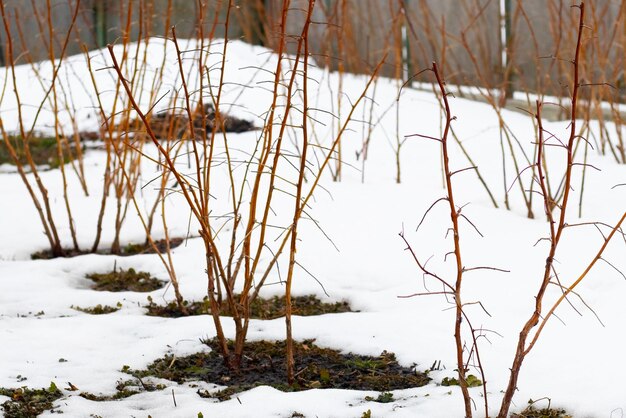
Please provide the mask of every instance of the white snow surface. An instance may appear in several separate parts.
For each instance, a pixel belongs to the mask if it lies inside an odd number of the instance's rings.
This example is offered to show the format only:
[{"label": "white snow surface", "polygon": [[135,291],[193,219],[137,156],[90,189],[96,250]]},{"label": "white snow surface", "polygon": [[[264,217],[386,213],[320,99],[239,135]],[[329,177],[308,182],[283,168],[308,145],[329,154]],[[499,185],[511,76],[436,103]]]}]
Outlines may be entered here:
[{"label": "white snow surface", "polygon": [[[453,278],[452,256],[444,264],[444,256],[453,246],[446,232],[451,222],[446,204],[437,205],[417,232],[416,228],[426,209],[446,192],[442,183],[440,146],[437,142],[415,137],[408,138],[401,151],[402,183],[395,183],[395,133],[440,136],[442,114],[434,94],[404,88],[399,104],[400,127],[396,127],[397,81],[382,78],[369,92],[378,125],[373,132],[364,174],[354,154],[362,146],[370,100],[360,106],[343,139],[343,180],[335,183],[326,173],[309,211],[318,224],[302,220],[297,260],[318,279],[297,268],[293,292],[298,295],[315,294],[325,301],[347,300],[360,312],[293,318],[295,339],[315,339],[317,345],[360,354],[378,355],[384,350],[396,353],[401,364],[424,370],[440,359],[442,368],[431,372],[432,382],[424,387],[394,391],[395,402],[383,404],[364,400],[371,392],[316,389],[287,394],[269,387],[258,387],[223,403],[199,397],[194,387],[165,381],[166,389],[109,402],[92,402],[64,389],[66,397],[54,403],[65,417],[147,417],[190,417],[202,412],[205,417],[289,417],[294,411],[309,417],[358,417],[369,409],[374,417],[463,417],[460,388],[439,386],[442,378],[455,376],[454,314],[443,296],[397,297],[441,288],[432,278],[425,281],[398,234],[403,229],[419,258],[444,277]],[[181,356],[207,349],[198,339],[216,335],[210,316],[171,319],[145,316],[146,294],[91,291],[86,273],[107,271],[114,267],[133,267],[167,280],[166,272],[156,255],[125,257],[93,255],[33,262],[28,255],[47,246],[34,208],[18,175],[5,165],[0,180],[0,386],[41,388],[53,381],[62,389],[69,383],[95,394],[114,394],[117,380],[130,378],[120,368],[142,368],[168,352]],[[476,304],[466,308],[475,325],[490,330],[480,346],[490,400],[490,416],[497,413],[521,327],[530,315],[547,256],[547,242],[535,243],[549,233],[539,194],[534,197],[535,219],[528,219],[517,183],[510,189],[510,211],[503,208],[504,182],[508,188],[516,177],[509,157],[504,180],[497,115],[488,105],[450,97],[455,130],[494,193],[500,207],[495,209],[472,170],[453,177],[457,203],[485,237],[480,237],[468,223],[461,224],[461,243],[465,266],[494,266],[510,272],[479,270],[465,274],[464,301],[481,301],[490,317]],[[548,398],[577,417],[623,417],[625,412],[626,280],[608,264],[600,262],[576,290],[604,323],[576,298],[570,300],[582,316],[564,302],[523,365],[513,409],[522,410],[530,399]],[[229,41],[223,102],[231,104],[224,110],[260,125],[272,99],[267,85],[275,68],[276,56],[263,48]],[[614,224],[626,208],[626,187],[612,187],[626,182],[626,168],[590,149],[589,162],[602,171],[587,170],[582,217],[577,218],[581,170],[577,168],[568,219],[570,223],[598,221]],[[195,301],[206,295],[203,244],[188,224],[190,214],[181,198],[173,195],[167,201],[170,236],[183,236],[191,230],[193,235],[172,253],[184,298]],[[76,117],[76,127],[64,110],[59,115],[64,131],[97,129],[100,121],[84,55],[67,58],[59,74]],[[80,246],[92,243],[102,190],[105,152],[88,149],[84,163],[91,195],[86,198],[71,170],[69,189]],[[590,262],[604,240],[593,226],[567,229],[557,256],[559,277],[564,285],[572,283]],[[344,75],[342,109],[337,111],[338,74],[310,68],[311,106],[337,114],[343,121],[368,80],[366,76]],[[49,62],[38,65],[44,86],[34,79],[31,66],[16,67],[25,123],[29,128],[52,74]],[[148,45],[149,73],[157,71],[165,52],[164,82],[155,98],[181,87],[172,43],[153,38]],[[42,172],[42,180],[47,184],[64,243],[70,244],[59,169]],[[503,110],[503,116],[532,160],[535,135],[531,117]],[[17,107],[10,72],[0,68],[0,82],[7,83],[0,111],[5,130],[18,131]],[[249,339],[284,339],[284,320],[252,321]],[[116,78],[110,68],[95,72],[104,106],[111,109]],[[328,112],[312,111],[320,143],[329,144],[336,126]],[[122,233],[123,243],[143,241],[144,232],[131,205]],[[616,268],[626,272],[626,246],[618,235],[603,255]],[[294,200],[287,194],[276,201],[272,222],[290,225]],[[228,135],[230,145],[244,154],[254,147],[260,131]],[[229,184],[225,175],[215,182],[216,213],[227,213]],[[70,306],[116,305],[123,304],[117,313],[95,316],[73,310]],[[552,147],[549,157],[551,173],[563,170],[564,151]],[[47,103],[37,123],[38,130],[52,130],[54,117]],[[470,165],[451,139],[451,163],[454,170]],[[94,69],[109,67],[108,51],[92,51]],[[155,192],[149,185],[136,194],[146,210],[154,200]],[[545,123],[546,130],[566,139],[568,122]],[[102,248],[113,239],[113,211],[106,216]],[[275,270],[264,295],[280,294],[284,289]],[[142,185],[158,176],[155,166],[144,159]],[[148,294],[157,302],[174,300],[171,287]],[[472,388],[477,416],[483,416],[482,388]],[[222,43],[216,41],[207,67],[219,63]],[[287,146],[293,150],[301,131],[291,129]],[[139,102],[144,110],[150,106],[149,87]],[[560,292],[554,285],[549,291],[546,304],[556,299]],[[145,45],[132,44],[129,52],[142,56]],[[294,177],[293,169],[285,163],[281,169],[285,177]],[[231,321],[224,320],[227,335],[235,335]],[[162,236],[162,226],[157,221],[154,236]],[[294,124],[301,124],[300,114],[293,111]],[[521,178],[529,186],[528,170]]]}]

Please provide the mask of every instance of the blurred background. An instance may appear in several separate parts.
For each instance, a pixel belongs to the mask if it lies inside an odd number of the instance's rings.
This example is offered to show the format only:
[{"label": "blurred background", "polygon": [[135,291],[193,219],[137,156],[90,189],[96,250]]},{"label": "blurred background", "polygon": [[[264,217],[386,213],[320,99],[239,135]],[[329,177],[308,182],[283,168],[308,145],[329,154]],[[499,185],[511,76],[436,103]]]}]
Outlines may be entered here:
[{"label": "blurred background", "polygon": [[[311,48],[318,65],[345,72],[368,73],[389,50],[382,75],[406,79],[437,61],[443,69],[449,83],[503,90],[509,98],[515,90],[568,97],[570,70],[578,27],[571,0],[317,0],[310,37]],[[90,49],[101,48],[107,44],[156,36],[171,36],[170,27],[175,26],[179,38],[197,37],[202,33],[204,37],[224,37],[224,17],[229,1],[210,0],[25,0],[4,0],[8,22],[15,44],[14,58],[17,64],[48,59],[49,40],[47,6],[51,5],[55,52],[58,56],[78,5],[76,20],[66,55],[81,53],[81,44]],[[589,28],[583,47],[582,80],[607,87],[593,90],[605,100],[624,102],[626,95],[624,80],[624,46],[626,42],[626,0],[596,0],[587,4]],[[234,0],[228,38],[271,47],[276,43],[282,0]],[[304,22],[307,0],[292,0],[287,33],[300,33],[299,15]],[[0,64],[6,65],[5,30],[0,30]],[[291,38],[293,52],[296,40]]]}]

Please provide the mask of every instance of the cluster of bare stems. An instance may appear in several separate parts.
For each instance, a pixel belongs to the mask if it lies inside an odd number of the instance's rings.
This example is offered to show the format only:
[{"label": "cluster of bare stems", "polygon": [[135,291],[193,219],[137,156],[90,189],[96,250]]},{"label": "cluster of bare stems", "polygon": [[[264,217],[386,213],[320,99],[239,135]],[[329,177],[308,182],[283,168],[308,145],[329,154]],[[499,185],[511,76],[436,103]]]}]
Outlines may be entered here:
[{"label": "cluster of bare stems", "polygon": [[[571,199],[569,194],[573,188],[572,180],[574,170],[587,166],[585,162],[580,163],[575,161],[575,152],[580,143],[589,141],[579,134],[577,129],[580,88],[585,86],[580,77],[580,61],[585,25],[585,3],[575,6],[580,12],[578,18],[578,31],[574,56],[569,62],[573,68],[570,110],[569,138],[563,142],[544,129],[541,115],[542,103],[537,99],[535,116],[537,129],[536,153],[533,164],[533,181],[540,190],[536,191],[542,198],[544,211],[548,221],[549,237],[542,240],[549,243],[544,272],[538,287],[533,311],[519,333],[519,339],[510,370],[510,376],[497,417],[504,418],[508,416],[524,360],[536,344],[546,324],[563,301],[569,301],[568,297],[573,294],[580,297],[575,290],[598,261],[602,260],[612,266],[602,255],[614,236],[619,235],[626,239],[622,226],[626,218],[626,211],[614,225],[599,223],[568,224],[567,210]],[[453,249],[449,255],[453,255],[456,268],[455,280],[442,277],[427,267],[426,263],[422,262],[404,235],[400,234],[417,265],[425,276],[436,280],[442,287],[441,291],[422,293],[410,296],[444,295],[455,311],[454,334],[459,382],[464,401],[465,417],[473,417],[473,403],[466,379],[470,366],[477,368],[482,378],[485,417],[489,417],[489,400],[485,375],[481,360],[478,342],[488,330],[474,327],[467,312],[467,306],[478,305],[488,314],[481,302],[464,302],[462,288],[464,273],[475,270],[502,270],[490,267],[467,268],[462,264],[459,221],[464,221],[478,231],[474,225],[461,211],[463,207],[455,203],[453,177],[474,167],[452,170],[449,161],[449,139],[453,120],[448,99],[450,94],[437,63],[430,69],[434,73],[445,119],[442,136],[438,138],[421,135],[416,136],[441,142],[444,169],[446,196],[434,202],[425,213],[417,228],[423,223],[428,213],[440,202],[448,202],[451,224],[448,235],[453,237]],[[579,227],[595,225],[602,235],[602,244],[578,278],[567,284],[560,279],[555,263],[566,228]],[[544,150],[548,145],[564,149],[566,163],[564,173],[563,197],[557,202],[550,192],[545,171],[546,163]],[[548,300],[548,288],[552,285],[558,287],[560,293],[553,302]],[[463,328],[469,334],[469,344],[463,336]],[[608,233],[603,232],[601,228],[608,229]]]},{"label": "cluster of bare stems", "polygon": [[[108,46],[109,54],[89,50],[90,43],[75,29],[84,11],[80,0],[67,2],[72,14],[71,24],[63,36],[53,29],[53,4],[47,0],[44,9],[33,2],[32,6],[52,70],[51,75],[43,74],[23,34],[19,8],[12,10],[0,4],[6,41],[5,59],[13,79],[5,78],[3,93],[11,80],[15,91],[20,129],[18,135],[5,131],[0,119],[3,140],[37,211],[53,257],[100,251],[106,218],[113,219],[111,254],[121,254],[123,226],[131,210],[136,213],[145,231],[146,241],[161,260],[171,280],[177,302],[182,312],[186,312],[171,253],[165,199],[173,193],[182,194],[199,228],[205,247],[208,294],[220,349],[226,363],[233,369],[239,369],[250,319],[250,306],[283,255],[288,258],[286,288],[286,320],[288,377],[293,382],[294,369],[291,317],[291,286],[297,261],[298,224],[301,218],[311,219],[309,203],[324,171],[336,163],[335,179],[340,177],[341,138],[382,67],[384,58],[373,68],[362,93],[356,100],[344,97],[345,103],[337,103],[332,142],[322,144],[315,131],[316,120],[310,116],[310,110],[316,108],[309,103],[308,75],[310,51],[309,33],[316,1],[308,1],[299,33],[288,34],[288,16],[294,12],[290,1],[284,1],[278,15],[277,26],[262,1],[248,2],[245,7],[236,7],[229,1],[211,4],[198,0],[195,5],[198,47],[189,52],[179,40],[172,24],[173,0],[167,2],[164,26],[163,61],[158,63],[151,62],[147,54],[152,39],[154,11],[149,0],[142,0],[135,6],[119,2],[119,36],[116,47]],[[233,149],[226,135],[222,110],[229,27],[236,18],[247,40],[253,38],[276,49],[278,59],[271,84],[273,98],[254,152],[243,162],[232,157]],[[80,93],[69,88],[61,78],[62,70],[73,72],[72,63],[65,60],[68,46],[80,44],[88,65],[90,78],[81,85],[99,116],[99,132],[88,134],[101,140],[107,158],[102,172],[103,186],[99,196],[89,189],[83,163],[85,133],[79,132],[73,97]],[[31,138],[37,135],[36,127],[43,110],[54,114],[54,131],[61,174],[65,219],[56,210],[48,189],[58,187],[51,178],[44,181],[30,151]],[[77,177],[85,195],[100,201],[93,244],[79,243],[69,176],[73,173]],[[27,63],[45,93],[30,127],[26,126],[15,67]],[[284,226],[274,249],[267,242],[274,202],[279,191],[294,196],[294,209],[289,224]],[[215,166],[228,166],[231,209],[228,216],[216,217],[211,214]],[[177,55],[176,88],[169,97],[156,97],[163,85],[167,42],[174,43]],[[159,175],[147,183],[158,192],[146,211],[138,201],[143,181],[142,168],[149,161],[160,167]],[[182,101],[186,118],[162,118],[158,134],[154,132],[154,108],[177,109]],[[221,312],[225,309],[232,315],[235,326],[234,346],[230,347],[223,331]],[[102,87],[96,74],[112,60],[114,90]],[[218,33],[222,36],[221,65],[209,68],[207,62]],[[159,217],[162,223],[166,251],[159,249],[151,233]],[[282,178],[278,168],[285,164],[297,168],[294,182]],[[65,132],[59,116],[62,111],[69,115],[74,132]],[[283,144],[289,136],[299,139],[295,154]],[[212,129],[207,130],[207,104],[214,110]],[[66,225],[70,232],[71,245],[66,244],[60,231]],[[235,168],[244,166],[244,177],[236,181]],[[183,63],[192,54],[195,64],[185,70]],[[104,105],[103,97],[113,96],[112,107]],[[225,249],[217,243],[225,239],[230,243]],[[310,147],[315,155],[316,165],[310,161]],[[149,106],[142,110],[138,104],[148,102]],[[192,87],[192,79],[198,81],[199,88]],[[229,233],[223,222],[231,222]]]},{"label": "cluster of bare stems", "polygon": [[[189,125],[184,133],[191,143],[190,166],[183,169],[177,162],[179,155],[163,145],[150,124],[150,109],[142,110],[135,98],[133,86],[112,46],[108,47],[115,71],[129,101],[142,123],[147,137],[158,151],[163,171],[175,178],[186,203],[199,227],[199,234],[205,245],[208,296],[218,345],[226,365],[233,370],[240,369],[250,318],[250,307],[284,254],[289,259],[285,289],[285,308],[288,381],[293,382],[295,378],[291,316],[291,291],[297,259],[298,225],[307,212],[308,205],[323,174],[334,158],[342,136],[382,64],[376,68],[359,97],[352,101],[350,112],[340,120],[340,126],[331,143],[318,148],[318,165],[313,165],[308,156],[316,120],[310,116],[309,91],[309,31],[315,0],[308,1],[305,21],[300,32],[292,36],[296,38],[295,56],[286,55],[287,40],[291,37],[287,32],[290,1],[284,1],[276,35],[277,61],[271,82],[272,103],[265,113],[265,122],[257,141],[254,152],[241,161],[234,161],[233,154],[237,147],[233,147],[223,129],[225,119],[221,110],[224,104],[222,97],[229,40],[228,35],[232,4],[227,7],[221,65],[208,68],[205,59],[212,52],[200,35],[194,68],[200,87],[191,90],[183,68],[183,51],[172,29],[171,40],[176,48],[184,107]],[[294,199],[293,217],[272,246],[268,241],[271,216],[278,192],[283,190]],[[215,184],[224,178],[215,179],[215,167],[224,164],[228,167],[229,196],[214,195]],[[197,132],[194,122],[206,118],[204,102],[209,102],[215,111],[215,121],[212,131]],[[229,344],[224,330],[222,312],[227,308],[234,322],[235,335],[233,345]],[[217,218],[212,214],[214,200],[221,198],[230,201],[230,214]],[[289,130],[301,132],[296,137],[298,154],[294,155],[285,145]],[[296,170],[294,182],[278,174],[284,165]],[[225,218],[231,225],[227,246],[219,245],[220,239],[228,234],[223,227]],[[246,168],[240,179],[234,175],[238,165]],[[309,184],[305,186],[305,175]],[[299,124],[293,121],[300,118]]]}]

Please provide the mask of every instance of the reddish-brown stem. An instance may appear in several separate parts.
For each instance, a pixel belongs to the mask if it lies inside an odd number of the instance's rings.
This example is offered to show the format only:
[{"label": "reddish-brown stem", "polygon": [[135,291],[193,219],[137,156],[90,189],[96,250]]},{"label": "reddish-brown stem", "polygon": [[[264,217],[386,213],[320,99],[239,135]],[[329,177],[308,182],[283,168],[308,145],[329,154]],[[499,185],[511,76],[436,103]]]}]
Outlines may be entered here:
[{"label": "reddish-brown stem", "polygon": [[442,97],[445,113],[445,124],[441,139],[444,167],[444,173],[447,192],[447,199],[450,209],[450,216],[452,224],[452,230],[457,273],[454,288],[455,310],[455,318],[454,335],[456,348],[457,364],[459,379],[459,383],[463,396],[465,407],[465,417],[470,418],[472,415],[472,410],[471,399],[466,380],[466,374],[463,350],[462,327],[463,315],[462,292],[463,267],[461,253],[459,227],[459,216],[457,208],[455,204],[452,182],[452,172],[449,164],[448,141],[452,118],[445,85],[436,63],[433,63],[432,69],[435,75]]},{"label": "reddish-brown stem", "polygon": [[[506,418],[516,389],[520,371],[525,358],[532,347],[526,344],[530,333],[538,324],[542,316],[542,305],[546,290],[550,282],[554,260],[561,237],[566,225],[565,221],[571,186],[574,147],[577,136],[576,129],[576,124],[579,84],[579,60],[582,41],[582,32],[584,28],[584,2],[579,5],[580,11],[576,49],[572,63],[574,67],[574,75],[571,106],[570,134],[566,149],[567,157],[563,197],[560,208],[561,213],[557,224],[555,226],[555,220],[552,212],[555,206],[547,193],[547,189],[542,171],[538,171],[540,176],[539,180],[543,193],[544,205],[550,224],[550,247],[546,261],[543,277],[535,299],[535,309],[520,332],[518,342],[511,369],[509,381],[501,405],[498,418]],[[537,160],[535,164],[541,170],[543,142],[543,130],[540,118],[540,112],[541,106],[538,106],[538,119],[539,139]]]},{"label": "reddish-brown stem", "polygon": [[293,221],[291,228],[291,239],[288,272],[285,291],[286,350],[287,377],[289,385],[294,383],[294,368],[295,364],[293,348],[292,326],[291,321],[292,312],[291,299],[291,291],[293,280],[293,274],[296,261],[297,237],[298,222],[302,213],[302,190],[306,168],[308,144],[308,71],[309,47],[309,41],[308,34],[315,3],[315,0],[309,0],[308,12],[301,39],[303,47],[303,72],[302,76],[303,82],[302,88],[303,92],[302,127],[302,146],[296,193]]}]

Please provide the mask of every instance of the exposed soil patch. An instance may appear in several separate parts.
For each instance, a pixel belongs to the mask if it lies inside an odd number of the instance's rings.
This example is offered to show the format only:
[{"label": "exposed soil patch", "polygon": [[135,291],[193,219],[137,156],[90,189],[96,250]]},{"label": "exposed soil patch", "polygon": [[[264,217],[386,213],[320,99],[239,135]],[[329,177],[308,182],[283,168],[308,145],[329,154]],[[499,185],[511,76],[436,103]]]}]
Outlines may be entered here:
[{"label": "exposed soil patch", "polygon": [[118,306],[114,307],[106,305],[99,304],[93,307],[85,307],[85,308],[78,306],[71,306],[72,309],[82,312],[94,315],[100,315],[107,314],[115,312],[119,310],[121,306],[118,302]]},{"label": "exposed soil patch", "polygon": [[[97,254],[108,255],[130,256],[144,254],[157,254],[151,244],[147,243],[130,243],[122,247],[120,254],[113,254],[109,249],[97,251]],[[56,258],[49,249],[31,254],[31,259],[36,260],[46,260]],[[73,249],[65,249],[63,257],[68,258],[88,254],[92,254],[92,252],[87,250],[81,251],[77,251]],[[164,238],[159,240],[154,241],[156,247],[160,253],[165,253],[167,249],[167,242]],[[179,246],[184,242],[184,238],[170,238],[169,245],[171,250]]]},{"label": "exposed soil patch", "polygon": [[[339,313],[352,312],[348,302],[327,303],[323,302],[313,295],[292,297],[292,315],[309,316],[320,315],[330,313]],[[251,318],[264,320],[275,319],[284,316],[285,304],[285,297],[275,296],[269,299],[258,297],[250,304],[250,314]],[[172,302],[164,306],[155,304],[150,298],[148,306],[144,306],[148,309],[147,315],[153,316],[170,317],[175,318],[185,316],[176,303]],[[189,315],[202,315],[210,313],[210,304],[207,298],[201,301],[184,302]],[[221,307],[221,315],[228,316],[232,316],[228,305],[224,300]],[[235,299],[239,299],[239,295],[235,295]]]},{"label": "exposed soil patch", "polygon": [[[59,167],[61,162],[66,163],[75,158],[74,147],[66,138],[61,138],[61,145],[63,152],[63,156],[62,160],[58,157],[57,142],[55,137],[46,136],[41,134],[34,134],[28,141],[28,147],[33,161],[35,165],[40,166],[46,165],[51,168],[55,168]],[[20,136],[9,136],[9,140],[16,152],[20,164],[28,166],[25,143]],[[0,164],[7,164],[16,165],[4,140],[0,137]]]},{"label": "exposed soil patch", "polygon": [[[163,140],[175,138],[178,139],[184,136],[189,137],[189,120],[186,113],[175,112],[169,110],[155,113],[150,120],[149,124],[157,139]],[[207,136],[210,136],[214,128],[216,121],[216,113],[211,103],[204,106],[204,116],[200,113],[195,116],[193,122],[195,139],[202,139],[206,130]],[[247,120],[237,118],[221,112],[222,123],[218,123],[217,132],[231,132],[238,133],[250,131],[256,129],[253,123]],[[141,126],[141,122],[135,121],[134,122]]]},{"label": "exposed soil patch", "polygon": [[123,291],[144,292],[148,292],[161,289],[166,283],[153,277],[147,272],[136,271],[132,268],[127,270],[116,269],[108,273],[95,273],[85,276],[94,282],[93,289],[99,291],[121,292]]},{"label": "exposed soil patch", "polygon": [[150,364],[146,370],[127,371],[138,378],[153,376],[181,383],[191,381],[200,381],[229,386],[225,390],[214,393],[201,390],[197,392],[202,396],[217,398],[221,400],[229,398],[232,394],[262,385],[268,385],[284,391],[295,391],[313,388],[328,388],[385,391],[423,386],[431,380],[425,373],[416,371],[414,367],[403,367],[399,365],[393,353],[384,352],[378,357],[344,354],[332,349],[317,347],[311,340],[295,344],[296,384],[288,386],[285,366],[285,342],[247,342],[240,373],[235,373],[227,368],[217,350],[217,343],[213,340],[206,343],[214,350],[208,353],[199,353],[184,357],[175,357],[168,355]]},{"label": "exposed soil patch", "polygon": [[102,135],[100,132],[94,131],[82,131],[78,133],[81,140],[81,141],[86,142],[102,140]]},{"label": "exposed soil patch", "polygon": [[90,254],[90,251],[77,251],[73,249],[63,249],[63,256],[57,256],[53,255],[52,251],[48,249],[40,251],[31,254],[31,260],[48,260],[56,258],[69,258],[78,256],[83,255]]},{"label": "exposed soil patch", "polygon": [[[120,255],[125,256],[137,255],[144,254],[157,254],[153,247],[150,243],[144,243],[138,244],[134,243],[130,243],[123,247]],[[153,241],[159,253],[166,253],[168,242],[164,239]],[[170,238],[169,245],[170,249],[173,249],[179,246],[184,242],[184,238],[177,237],[179,238]]]},{"label": "exposed soil patch", "polygon": [[2,404],[5,418],[33,418],[47,410],[53,410],[53,402],[63,397],[63,393],[59,391],[55,384],[52,382],[49,388],[35,389],[29,389],[25,387],[19,388],[0,388],[0,395],[7,396],[12,398]]}]

